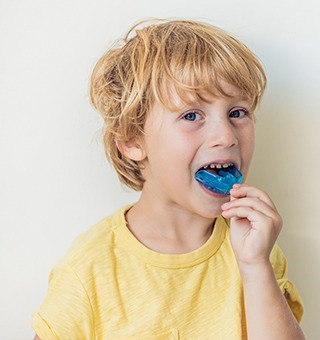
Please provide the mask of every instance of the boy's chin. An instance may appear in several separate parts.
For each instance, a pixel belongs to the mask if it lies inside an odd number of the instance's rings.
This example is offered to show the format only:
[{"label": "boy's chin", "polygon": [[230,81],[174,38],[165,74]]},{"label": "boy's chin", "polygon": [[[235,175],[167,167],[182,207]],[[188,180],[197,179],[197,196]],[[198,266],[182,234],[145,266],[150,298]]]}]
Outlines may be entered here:
[{"label": "boy's chin", "polygon": [[220,202],[220,204],[208,206],[207,208],[204,208],[199,211],[199,215],[200,215],[204,218],[208,219],[209,220],[213,220],[220,216],[222,212],[221,205],[226,202],[230,200],[229,199],[228,197],[226,201]]}]

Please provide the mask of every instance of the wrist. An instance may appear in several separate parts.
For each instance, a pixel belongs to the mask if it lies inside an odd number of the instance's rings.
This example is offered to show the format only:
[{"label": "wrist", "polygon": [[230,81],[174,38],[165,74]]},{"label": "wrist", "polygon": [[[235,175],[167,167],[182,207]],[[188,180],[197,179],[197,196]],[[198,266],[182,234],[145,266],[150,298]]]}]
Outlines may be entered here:
[{"label": "wrist", "polygon": [[269,260],[264,260],[259,262],[252,264],[254,263],[238,263],[238,265],[242,281],[249,281],[258,282],[265,279],[270,277],[270,276],[274,277],[274,274],[272,266]]}]

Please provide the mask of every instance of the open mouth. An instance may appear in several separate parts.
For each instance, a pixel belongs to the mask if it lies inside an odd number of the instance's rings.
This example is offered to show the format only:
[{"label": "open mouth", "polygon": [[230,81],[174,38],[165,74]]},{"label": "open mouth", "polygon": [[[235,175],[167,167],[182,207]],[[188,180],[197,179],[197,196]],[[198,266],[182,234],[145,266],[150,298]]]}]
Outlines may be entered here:
[{"label": "open mouth", "polygon": [[240,184],[242,181],[242,173],[231,163],[224,164],[211,164],[204,167],[198,170],[195,175],[195,179],[206,188],[212,192],[223,195],[229,195],[230,191],[234,184]]}]

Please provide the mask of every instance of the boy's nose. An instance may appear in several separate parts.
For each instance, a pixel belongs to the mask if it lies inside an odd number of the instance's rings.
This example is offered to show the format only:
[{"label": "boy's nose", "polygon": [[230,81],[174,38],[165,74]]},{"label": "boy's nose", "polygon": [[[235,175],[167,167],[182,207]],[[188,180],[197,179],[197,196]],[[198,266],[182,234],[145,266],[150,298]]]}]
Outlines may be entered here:
[{"label": "boy's nose", "polygon": [[238,141],[234,130],[229,121],[221,121],[219,122],[215,122],[215,124],[209,128],[208,134],[209,144],[210,147],[218,147],[216,146],[229,147],[236,146],[238,143]]}]

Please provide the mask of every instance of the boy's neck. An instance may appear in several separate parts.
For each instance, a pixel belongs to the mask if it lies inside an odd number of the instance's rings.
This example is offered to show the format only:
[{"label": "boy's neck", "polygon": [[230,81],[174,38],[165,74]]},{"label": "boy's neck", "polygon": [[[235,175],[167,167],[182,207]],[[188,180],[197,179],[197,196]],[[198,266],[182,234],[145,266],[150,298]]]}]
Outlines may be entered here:
[{"label": "boy's neck", "polygon": [[212,233],[215,219],[209,220],[197,215],[188,214],[170,205],[153,204],[152,202],[146,202],[142,198],[127,212],[126,217],[129,229],[134,236],[143,244],[148,248],[159,253],[172,254],[182,254],[190,252],[199,248],[208,240]]}]

